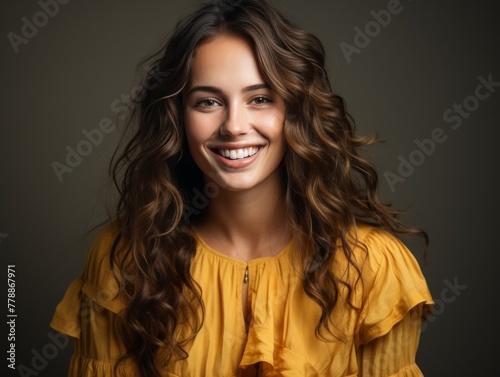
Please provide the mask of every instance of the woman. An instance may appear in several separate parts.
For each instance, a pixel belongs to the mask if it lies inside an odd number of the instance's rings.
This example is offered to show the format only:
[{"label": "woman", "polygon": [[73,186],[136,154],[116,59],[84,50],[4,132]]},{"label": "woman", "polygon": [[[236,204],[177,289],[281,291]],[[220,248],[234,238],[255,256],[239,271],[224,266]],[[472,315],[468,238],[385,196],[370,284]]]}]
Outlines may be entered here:
[{"label": "woman", "polygon": [[[114,164],[113,175],[119,184],[120,198],[116,214],[95,239],[83,274],[68,289],[52,320],[51,327],[76,339],[69,376],[85,376],[422,376],[415,359],[423,316],[433,301],[415,257],[394,234],[426,234],[422,230],[406,228],[397,218],[399,212],[382,203],[377,196],[377,173],[359,151],[375,139],[356,135],[342,98],[332,91],[324,65],[324,48],[316,37],[295,27],[264,0],[220,1],[201,6],[177,25],[165,47],[156,55],[144,84],[144,91],[133,117],[138,128]],[[164,78],[159,85],[153,85],[159,75]]]}]

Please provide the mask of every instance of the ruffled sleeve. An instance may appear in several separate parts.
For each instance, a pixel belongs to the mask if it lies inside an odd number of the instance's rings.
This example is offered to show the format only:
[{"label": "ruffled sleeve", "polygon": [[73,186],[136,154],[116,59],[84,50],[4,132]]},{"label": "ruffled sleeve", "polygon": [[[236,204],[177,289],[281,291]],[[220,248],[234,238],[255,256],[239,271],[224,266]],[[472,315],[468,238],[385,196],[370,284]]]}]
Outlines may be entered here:
[{"label": "ruffled sleeve", "polygon": [[110,268],[109,259],[109,253],[116,234],[116,230],[113,225],[109,225],[98,233],[91,247],[84,270],[80,276],[69,285],[62,299],[57,306],[50,325],[54,330],[67,335],[75,339],[75,346],[68,373],[68,377],[101,377],[113,375],[113,368],[116,360],[125,351],[118,330],[118,314],[124,309],[124,303],[117,297],[118,287]]},{"label": "ruffled sleeve", "polygon": [[376,338],[387,334],[394,325],[403,319],[410,310],[421,304],[428,313],[434,303],[423,274],[416,258],[403,242],[391,234],[381,229],[372,228],[361,242],[366,245],[367,257],[362,269],[364,288],[363,306],[358,321],[358,344],[365,344]]},{"label": "ruffled sleeve", "polygon": [[356,334],[356,342],[358,349],[358,363],[363,376],[374,376],[420,377],[422,373],[415,362],[423,317],[431,311],[434,303],[422,271],[416,258],[401,240],[386,231],[370,227],[361,238],[366,250],[366,260],[362,267],[363,285],[363,303],[358,320]]},{"label": "ruffled sleeve", "polygon": [[359,376],[382,377],[422,377],[423,374],[415,360],[415,356],[418,348],[422,321],[422,307],[419,305],[414,308],[400,321],[393,326],[388,333],[383,336],[374,339],[358,349],[358,358]]}]

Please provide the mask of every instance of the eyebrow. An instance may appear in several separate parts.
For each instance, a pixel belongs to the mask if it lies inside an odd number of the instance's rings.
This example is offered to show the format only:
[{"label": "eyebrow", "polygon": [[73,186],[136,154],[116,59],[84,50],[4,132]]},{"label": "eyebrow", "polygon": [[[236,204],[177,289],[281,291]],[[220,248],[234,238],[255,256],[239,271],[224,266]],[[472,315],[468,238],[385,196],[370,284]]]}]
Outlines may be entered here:
[{"label": "eyebrow", "polygon": [[[207,92],[217,94],[221,94],[223,91],[219,88],[211,86],[195,86],[188,91],[187,96],[189,96],[194,92],[200,91],[203,92]],[[263,84],[258,84],[252,85],[245,87],[242,91],[242,93],[246,93],[257,90],[264,89],[270,89],[270,86],[265,83],[261,83]]]}]

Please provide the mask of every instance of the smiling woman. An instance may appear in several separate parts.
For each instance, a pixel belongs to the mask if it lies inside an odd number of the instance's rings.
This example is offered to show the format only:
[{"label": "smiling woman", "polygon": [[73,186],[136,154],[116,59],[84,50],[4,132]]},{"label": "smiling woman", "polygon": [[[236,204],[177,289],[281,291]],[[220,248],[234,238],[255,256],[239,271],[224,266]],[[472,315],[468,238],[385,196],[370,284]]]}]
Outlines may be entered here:
[{"label": "smiling woman", "polygon": [[[121,195],[115,214],[96,237],[83,272],[68,288],[53,317],[51,327],[76,339],[68,376],[331,376],[423,376],[415,362],[422,322],[434,303],[417,261],[397,235],[421,235],[427,240],[425,231],[406,227],[396,218],[400,212],[380,202],[377,193],[378,173],[363,156],[359,148],[374,143],[376,138],[358,136],[341,97],[332,90],[324,64],[324,48],[315,36],[298,28],[264,0],[218,0],[202,6],[179,22],[166,45],[154,56],[143,87],[148,88],[160,71],[165,79],[154,89],[146,91],[130,119],[135,132],[111,166]],[[213,193],[203,206],[196,206],[197,194],[208,190]],[[195,205],[200,211],[186,214]]]}]

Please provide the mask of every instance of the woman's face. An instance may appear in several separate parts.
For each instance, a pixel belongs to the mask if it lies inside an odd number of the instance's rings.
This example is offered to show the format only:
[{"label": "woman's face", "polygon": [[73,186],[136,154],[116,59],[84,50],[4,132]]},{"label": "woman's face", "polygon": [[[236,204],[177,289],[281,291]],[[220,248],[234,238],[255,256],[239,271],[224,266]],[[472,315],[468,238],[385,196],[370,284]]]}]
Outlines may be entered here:
[{"label": "woman's face", "polygon": [[194,57],[190,79],[184,93],[184,108],[186,135],[191,154],[207,180],[214,182],[223,188],[233,191],[249,190],[271,180],[279,181],[278,166],[283,158],[285,147],[283,128],[285,113],[285,105],[283,99],[270,89],[263,79],[251,46],[242,38],[229,35],[220,35],[199,47]]}]

